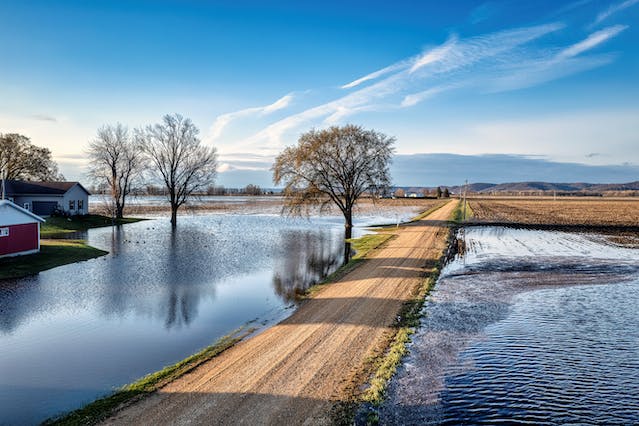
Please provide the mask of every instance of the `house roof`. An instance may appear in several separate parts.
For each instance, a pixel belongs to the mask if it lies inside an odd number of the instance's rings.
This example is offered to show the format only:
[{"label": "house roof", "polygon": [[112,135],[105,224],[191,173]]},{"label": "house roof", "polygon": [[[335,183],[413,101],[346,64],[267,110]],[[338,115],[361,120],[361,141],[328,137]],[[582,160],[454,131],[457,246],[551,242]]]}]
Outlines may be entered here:
[{"label": "house roof", "polygon": [[[0,200],[0,211],[7,209],[11,209],[19,215],[26,216],[33,220],[31,221],[41,222],[45,222],[45,220],[39,216],[21,207],[10,201],[5,199],[6,200]],[[0,218],[0,226],[4,225],[4,226],[17,224],[20,223],[25,223],[20,220],[16,221],[16,215],[3,215]]]},{"label": "house roof", "polygon": [[7,194],[36,195],[62,195],[64,194],[73,187],[77,185],[88,194],[91,194],[78,182],[29,182],[13,180],[5,180],[5,189]]}]

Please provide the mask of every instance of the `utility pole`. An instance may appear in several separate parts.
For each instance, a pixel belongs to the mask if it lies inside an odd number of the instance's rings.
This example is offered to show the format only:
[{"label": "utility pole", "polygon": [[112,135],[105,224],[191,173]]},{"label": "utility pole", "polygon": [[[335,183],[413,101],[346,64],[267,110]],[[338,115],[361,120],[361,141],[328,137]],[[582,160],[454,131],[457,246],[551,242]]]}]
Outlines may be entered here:
[{"label": "utility pole", "polygon": [[468,181],[466,178],[465,182],[463,196],[463,221],[467,220],[466,219],[466,215],[467,189]]},{"label": "utility pole", "polygon": [[5,181],[7,173],[6,169],[5,167],[2,171],[1,190],[1,199],[4,200],[5,200]]}]

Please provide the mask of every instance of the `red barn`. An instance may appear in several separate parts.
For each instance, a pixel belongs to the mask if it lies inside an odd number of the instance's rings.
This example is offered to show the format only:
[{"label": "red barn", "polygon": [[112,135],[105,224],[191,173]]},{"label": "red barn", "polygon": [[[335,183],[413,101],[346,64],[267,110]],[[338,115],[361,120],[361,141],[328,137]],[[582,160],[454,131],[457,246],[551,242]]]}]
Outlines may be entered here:
[{"label": "red barn", "polygon": [[0,258],[4,257],[35,253],[39,252],[40,248],[40,223],[44,222],[44,219],[20,207],[8,200],[0,200]]}]

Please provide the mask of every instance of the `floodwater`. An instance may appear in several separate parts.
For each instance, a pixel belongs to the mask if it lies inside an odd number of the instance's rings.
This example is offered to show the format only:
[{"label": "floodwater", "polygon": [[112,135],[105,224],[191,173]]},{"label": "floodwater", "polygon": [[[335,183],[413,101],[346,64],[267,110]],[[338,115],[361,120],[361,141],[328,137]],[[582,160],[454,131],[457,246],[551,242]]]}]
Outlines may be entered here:
[{"label": "floodwater", "polygon": [[[339,217],[315,217],[308,219],[295,219],[269,214],[236,215],[214,214],[179,217],[177,229],[172,231],[167,218],[154,219],[112,228],[91,229],[86,236],[90,245],[110,251],[105,257],[59,267],[24,279],[0,281],[0,424],[36,424],[54,415],[77,408],[123,385],[178,361],[212,343],[222,336],[251,321],[253,326],[268,326],[291,314],[295,306],[295,295],[337,268],[342,258],[343,242],[343,220]],[[389,220],[372,214],[355,222],[361,226]],[[396,212],[404,219],[416,213],[413,207]],[[355,234],[366,232],[360,227]]]},{"label": "floodwater", "polygon": [[639,424],[639,249],[612,245],[605,236],[487,227],[465,229],[467,254],[458,257],[445,268],[424,308],[425,316],[410,348],[410,353],[389,387],[389,397],[379,412],[382,424]]}]

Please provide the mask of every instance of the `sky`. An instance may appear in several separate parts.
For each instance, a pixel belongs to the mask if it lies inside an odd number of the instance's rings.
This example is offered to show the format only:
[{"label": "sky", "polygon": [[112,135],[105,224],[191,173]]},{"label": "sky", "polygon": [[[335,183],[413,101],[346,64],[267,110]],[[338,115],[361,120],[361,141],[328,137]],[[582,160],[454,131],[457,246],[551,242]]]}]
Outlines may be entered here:
[{"label": "sky", "polygon": [[255,184],[272,187],[270,167],[275,156],[307,130],[354,123],[395,137],[397,158],[391,170],[397,185],[430,186],[470,182],[551,181],[628,182],[639,178],[639,0],[513,1],[268,1],[201,1],[131,0],[59,1],[3,0],[0,4],[0,56],[0,133],[17,132],[29,136],[34,144],[48,147],[67,179],[85,181],[86,148],[100,126],[120,122],[132,129],[159,122],[165,113],[179,113],[194,120],[204,144],[215,146],[219,154],[218,184],[233,187]]}]

